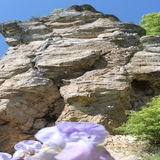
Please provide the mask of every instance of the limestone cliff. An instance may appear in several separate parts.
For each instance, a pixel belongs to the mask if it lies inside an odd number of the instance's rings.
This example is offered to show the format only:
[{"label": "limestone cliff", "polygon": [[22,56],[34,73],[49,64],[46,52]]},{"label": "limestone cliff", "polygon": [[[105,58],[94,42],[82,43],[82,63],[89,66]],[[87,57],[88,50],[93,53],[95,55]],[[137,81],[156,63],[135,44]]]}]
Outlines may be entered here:
[{"label": "limestone cliff", "polygon": [[126,119],[124,112],[127,109],[135,109],[137,110],[147,102],[154,96],[160,94],[160,36],[145,36],[145,30],[139,26],[132,23],[125,23],[120,21],[116,16],[108,14],[104,14],[95,10],[92,6],[88,5],[77,6],[75,5],[46,16],[33,18],[24,22],[16,21],[5,22],[0,24],[0,33],[6,38],[9,48],[0,61],[0,151],[12,152],[13,145],[20,140],[31,137],[35,132],[41,128],[52,125],[60,121],[92,121],[98,123],[103,124],[110,133],[114,133],[112,128],[121,125]]}]

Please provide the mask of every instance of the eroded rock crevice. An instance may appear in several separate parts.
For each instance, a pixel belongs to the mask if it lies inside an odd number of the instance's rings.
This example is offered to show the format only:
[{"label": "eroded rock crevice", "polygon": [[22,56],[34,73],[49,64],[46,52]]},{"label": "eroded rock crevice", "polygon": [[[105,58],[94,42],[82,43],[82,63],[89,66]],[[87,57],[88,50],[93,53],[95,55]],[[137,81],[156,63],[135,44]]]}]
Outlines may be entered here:
[{"label": "eroded rock crevice", "polygon": [[132,90],[131,93],[131,101],[132,109],[139,111],[140,110],[142,106],[147,106],[147,103],[150,102],[153,97],[160,94],[160,88],[158,86],[157,82],[153,82],[148,80],[140,80],[134,79],[131,83]]}]

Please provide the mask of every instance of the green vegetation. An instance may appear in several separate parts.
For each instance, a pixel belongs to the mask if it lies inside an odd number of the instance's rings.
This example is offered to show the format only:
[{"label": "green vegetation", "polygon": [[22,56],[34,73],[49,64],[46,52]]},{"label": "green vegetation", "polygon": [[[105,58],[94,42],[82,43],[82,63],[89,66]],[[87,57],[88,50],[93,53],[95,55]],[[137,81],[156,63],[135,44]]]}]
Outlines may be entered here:
[{"label": "green vegetation", "polygon": [[54,16],[54,20],[57,21],[61,19],[62,18],[58,15],[59,16]]},{"label": "green vegetation", "polygon": [[17,24],[20,24],[22,22],[20,21],[15,20],[14,22]]},{"label": "green vegetation", "polygon": [[26,41],[22,41],[18,43],[18,46],[23,45],[27,45],[31,42]]},{"label": "green vegetation", "polygon": [[143,159],[144,160],[160,160],[160,151],[157,152],[157,154],[156,152],[154,156],[150,156]]},{"label": "green vegetation", "polygon": [[128,114],[128,121],[125,123],[120,127],[116,129],[115,130],[125,134],[130,134],[138,136],[138,138],[142,139],[143,140],[149,140],[152,144],[159,143],[160,143],[160,95],[153,98],[152,97],[152,102],[148,102],[147,106],[142,107],[141,111],[129,111],[125,112]]},{"label": "green vegetation", "polygon": [[152,12],[154,13],[150,13],[142,16],[142,20],[140,21],[140,25],[146,30],[146,34],[149,35],[160,34],[160,12]]},{"label": "green vegetation", "polygon": [[62,8],[57,8],[53,10],[52,13],[53,14],[54,13],[58,13],[62,11]]}]

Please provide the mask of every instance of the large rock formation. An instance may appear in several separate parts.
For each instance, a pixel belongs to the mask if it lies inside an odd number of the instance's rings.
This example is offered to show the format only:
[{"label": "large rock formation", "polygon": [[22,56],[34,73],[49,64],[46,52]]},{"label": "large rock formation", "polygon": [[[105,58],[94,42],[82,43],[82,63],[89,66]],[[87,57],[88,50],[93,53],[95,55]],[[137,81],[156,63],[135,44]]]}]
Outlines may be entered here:
[{"label": "large rock formation", "polygon": [[122,23],[116,16],[99,12],[89,5],[73,6],[59,11],[47,16],[33,18],[25,22],[15,21],[6,22],[0,24],[0,32],[6,38],[9,48],[0,61],[0,151],[12,152],[13,145],[20,140],[30,138],[38,130],[43,127],[53,125],[58,122],[63,121],[92,121],[98,123],[103,124],[110,133],[114,133],[113,128],[118,126],[127,119],[124,113],[126,109],[138,109],[149,101],[154,96],[160,93],[160,36],[145,36],[145,30],[139,26],[132,23]]}]

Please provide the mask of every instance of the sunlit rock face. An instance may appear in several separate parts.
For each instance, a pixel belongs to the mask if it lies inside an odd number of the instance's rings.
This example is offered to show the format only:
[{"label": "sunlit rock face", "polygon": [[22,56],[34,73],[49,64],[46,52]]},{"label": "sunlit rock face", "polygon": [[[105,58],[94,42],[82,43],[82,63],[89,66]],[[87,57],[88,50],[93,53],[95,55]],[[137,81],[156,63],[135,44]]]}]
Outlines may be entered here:
[{"label": "sunlit rock face", "polygon": [[126,120],[125,109],[138,109],[149,101],[154,96],[160,94],[160,54],[159,47],[160,45],[159,36],[145,36],[145,30],[139,26],[132,23],[125,23],[120,21],[116,16],[99,12],[90,5],[85,5],[79,6],[75,5],[43,17],[36,17],[23,22],[17,21],[6,22],[0,24],[0,32],[5,38],[9,48],[0,61],[0,144],[0,150],[10,152],[15,142],[31,136],[38,130],[44,127],[53,125],[61,121],[90,121],[103,124],[110,133],[114,133],[113,128],[119,126]]}]

